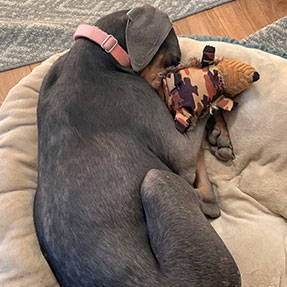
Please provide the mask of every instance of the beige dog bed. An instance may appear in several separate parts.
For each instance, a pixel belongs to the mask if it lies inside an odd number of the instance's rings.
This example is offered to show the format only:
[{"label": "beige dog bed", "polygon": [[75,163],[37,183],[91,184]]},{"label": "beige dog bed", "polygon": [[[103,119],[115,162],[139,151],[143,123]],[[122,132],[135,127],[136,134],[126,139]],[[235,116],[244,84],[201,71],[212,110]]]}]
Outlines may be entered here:
[{"label": "beige dog bed", "polygon": [[[208,44],[215,46],[217,55],[241,60],[254,65],[261,75],[261,80],[238,98],[239,108],[233,112],[225,114],[237,158],[232,162],[224,163],[217,160],[206,150],[205,154],[210,178],[218,189],[223,216],[216,220],[212,224],[232,253],[240,269],[244,287],[287,287],[287,168],[287,80],[287,61],[282,58],[257,50],[220,42],[201,42],[189,39],[180,39],[184,60],[194,55],[200,57],[204,46]],[[0,109],[0,272],[0,286],[11,287],[27,286],[31,287],[58,286],[56,281],[41,253],[37,240],[33,224],[33,201],[37,180],[37,139],[36,110],[38,95],[42,80],[52,64],[61,54],[54,56],[38,67],[11,90],[7,98]]]}]

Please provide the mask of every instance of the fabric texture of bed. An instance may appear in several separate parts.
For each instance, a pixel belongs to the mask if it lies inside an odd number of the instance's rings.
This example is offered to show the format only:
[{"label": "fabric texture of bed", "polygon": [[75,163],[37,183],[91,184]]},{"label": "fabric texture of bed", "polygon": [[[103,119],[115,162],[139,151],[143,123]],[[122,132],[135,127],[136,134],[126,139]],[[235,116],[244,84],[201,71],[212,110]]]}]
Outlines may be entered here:
[{"label": "fabric texture of bed", "polygon": [[[208,173],[211,181],[218,192],[222,213],[221,217],[211,222],[213,226],[222,238],[233,255],[240,269],[244,287],[287,287],[287,281],[287,155],[287,81],[285,80],[287,72],[287,60],[277,56],[258,50],[220,42],[202,42],[182,37],[180,41],[183,54],[183,62],[192,56],[200,57],[205,44],[216,46],[216,55],[245,61],[256,67],[261,76],[260,80],[238,97],[239,107],[233,112],[226,112],[225,116],[233,144],[236,157],[235,161],[225,163],[219,161],[208,152],[208,144],[204,143]],[[36,112],[39,91],[43,78],[52,64],[61,54],[57,54],[38,67],[29,75],[20,81],[10,92],[0,109],[0,278],[0,286],[7,287],[31,286],[29,287],[59,286],[41,253],[37,240],[33,223],[33,201],[37,180],[37,135]]]}]

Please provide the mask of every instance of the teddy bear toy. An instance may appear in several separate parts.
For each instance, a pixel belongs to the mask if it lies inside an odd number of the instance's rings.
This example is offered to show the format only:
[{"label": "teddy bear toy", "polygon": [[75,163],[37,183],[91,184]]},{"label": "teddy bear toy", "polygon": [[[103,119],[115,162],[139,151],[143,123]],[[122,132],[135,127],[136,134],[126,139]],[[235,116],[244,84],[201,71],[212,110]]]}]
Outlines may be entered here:
[{"label": "teddy bear toy", "polygon": [[176,128],[182,133],[189,131],[194,127],[199,119],[210,113],[215,109],[222,109],[228,111],[232,110],[238,105],[232,98],[248,88],[251,84],[259,79],[259,73],[250,65],[234,60],[225,59],[214,61],[215,48],[211,46],[206,46],[203,52],[203,56],[200,64],[195,67],[194,59],[192,64],[185,67],[177,67],[168,71],[163,77],[162,96],[169,109],[173,115],[175,120]]}]

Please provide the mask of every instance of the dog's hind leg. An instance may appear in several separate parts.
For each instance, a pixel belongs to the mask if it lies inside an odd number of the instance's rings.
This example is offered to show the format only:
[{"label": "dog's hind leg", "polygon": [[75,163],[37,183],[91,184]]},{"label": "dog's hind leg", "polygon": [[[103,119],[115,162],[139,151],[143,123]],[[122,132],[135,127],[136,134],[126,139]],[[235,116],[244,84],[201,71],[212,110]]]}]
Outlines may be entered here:
[{"label": "dog's hind leg", "polygon": [[162,286],[202,286],[206,287],[211,286],[240,286],[240,275],[237,267],[232,257],[223,242],[211,226],[201,211],[200,206],[200,198],[194,190],[182,177],[170,172],[156,170],[152,170],[147,173],[141,188],[141,193],[143,206],[146,217],[147,225],[151,248],[158,263],[161,274],[166,279],[166,283]]},{"label": "dog's hind leg", "polygon": [[204,136],[205,126],[208,118],[199,121],[196,127],[189,132],[181,136],[178,131],[174,128],[170,131],[170,135],[167,140],[164,141],[164,145],[161,146],[163,151],[167,149],[167,159],[163,160],[173,172],[178,174],[186,180],[192,186],[196,185],[196,190],[202,199],[201,202],[201,208],[203,213],[211,218],[215,218],[220,216],[220,209],[215,195],[207,177],[203,155],[201,151],[201,146]]}]

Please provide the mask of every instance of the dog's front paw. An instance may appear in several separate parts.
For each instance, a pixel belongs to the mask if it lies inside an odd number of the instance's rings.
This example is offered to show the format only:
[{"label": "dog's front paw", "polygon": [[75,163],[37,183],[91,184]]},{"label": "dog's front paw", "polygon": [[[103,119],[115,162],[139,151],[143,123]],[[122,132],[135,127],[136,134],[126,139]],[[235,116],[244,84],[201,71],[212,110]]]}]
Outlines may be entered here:
[{"label": "dog's front paw", "polygon": [[210,149],[211,153],[218,159],[222,161],[227,161],[235,158],[231,141],[229,134],[227,130],[222,129],[215,123],[212,128],[209,129],[207,133],[207,139],[211,146]]},{"label": "dog's front paw", "polygon": [[226,161],[231,160],[235,158],[232,148],[228,147],[224,147],[212,146],[210,148],[211,153],[218,159],[222,161]]}]

